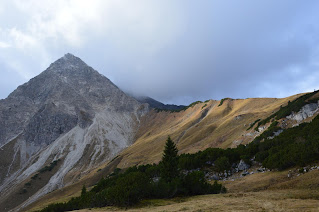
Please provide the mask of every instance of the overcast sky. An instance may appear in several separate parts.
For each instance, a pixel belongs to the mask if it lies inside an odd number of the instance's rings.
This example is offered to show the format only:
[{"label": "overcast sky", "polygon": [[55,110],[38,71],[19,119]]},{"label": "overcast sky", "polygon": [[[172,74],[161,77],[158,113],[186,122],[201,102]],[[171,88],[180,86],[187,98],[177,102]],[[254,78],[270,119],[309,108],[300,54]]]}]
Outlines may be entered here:
[{"label": "overcast sky", "polygon": [[50,64],[68,52],[77,56],[108,78],[125,91],[131,91],[152,97],[165,103],[188,104],[196,100],[219,99],[226,97],[236,98],[259,97],[284,97],[298,93],[319,89],[319,1],[269,0],[258,1],[254,0],[190,0],[75,0],[71,1],[63,0],[0,0],[0,98],[6,98],[17,86],[26,82],[46,69]]}]

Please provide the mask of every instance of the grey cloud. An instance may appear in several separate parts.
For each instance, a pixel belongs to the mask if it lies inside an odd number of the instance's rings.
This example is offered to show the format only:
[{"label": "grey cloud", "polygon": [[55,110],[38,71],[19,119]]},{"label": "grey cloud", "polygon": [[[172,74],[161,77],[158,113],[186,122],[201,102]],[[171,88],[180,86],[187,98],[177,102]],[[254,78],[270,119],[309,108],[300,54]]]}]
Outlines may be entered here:
[{"label": "grey cloud", "polygon": [[[105,29],[94,29],[94,21],[89,28],[81,27],[81,34],[77,37],[84,37],[85,41],[82,46],[74,46],[56,38],[47,38],[40,49],[25,53],[17,52],[19,62],[25,65],[26,72],[34,76],[44,69],[50,62],[43,62],[37,65],[44,57],[46,61],[57,59],[67,52],[73,53],[113,81],[124,90],[150,96],[161,101],[168,103],[187,104],[195,100],[217,99],[228,97],[236,98],[259,97],[282,97],[319,88],[318,77],[319,28],[317,25],[319,6],[317,1],[302,2],[298,1],[245,1],[177,1],[173,4],[169,1],[140,2],[143,7],[138,7],[138,12],[125,16],[124,12],[130,11],[115,6],[113,13],[108,16],[113,18],[111,22],[107,22]],[[10,80],[16,76],[10,69],[2,57],[7,52],[1,52],[0,57],[0,71],[6,69],[6,79]],[[1,83],[1,89],[0,98],[4,98],[6,94],[13,86]],[[11,83],[17,85],[17,80]],[[11,52],[11,59],[15,53]]]}]

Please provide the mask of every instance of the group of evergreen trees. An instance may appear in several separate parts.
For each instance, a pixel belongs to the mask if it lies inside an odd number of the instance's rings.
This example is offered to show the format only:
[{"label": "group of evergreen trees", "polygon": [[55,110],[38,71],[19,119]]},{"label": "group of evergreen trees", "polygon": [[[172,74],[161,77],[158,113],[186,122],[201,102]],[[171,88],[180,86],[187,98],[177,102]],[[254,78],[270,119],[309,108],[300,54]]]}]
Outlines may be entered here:
[{"label": "group of evergreen trees", "polygon": [[[247,163],[250,163],[252,158],[261,163],[265,168],[282,170],[288,168],[296,166],[304,166],[319,160],[319,115],[309,123],[303,123],[298,126],[284,130],[281,134],[273,138],[268,137],[273,135],[273,133],[279,129],[277,121],[273,121],[269,128],[266,130],[252,142],[246,146],[240,145],[236,148],[221,149],[219,148],[209,148],[203,151],[200,151],[194,154],[183,154],[179,156],[179,169],[192,169],[209,167],[215,171],[220,172],[224,170],[230,169],[232,165],[242,159]],[[214,164],[213,168],[210,164]]]},{"label": "group of evergreen trees", "polygon": [[137,166],[131,167],[124,171],[117,169],[109,176],[100,180],[90,191],[87,191],[85,187],[82,188],[81,196],[73,198],[69,201],[65,203],[61,203],[51,204],[42,210],[42,212],[58,212],[82,209],[83,208],[101,207],[111,205],[125,207],[134,205],[143,199],[158,198],[171,198],[177,196],[183,196],[205,194],[211,194],[225,192],[226,190],[223,186],[215,181],[213,185],[206,181],[204,173],[201,171],[195,171],[184,174],[179,163],[178,151],[173,141],[168,137],[163,154],[162,161],[158,164]]}]

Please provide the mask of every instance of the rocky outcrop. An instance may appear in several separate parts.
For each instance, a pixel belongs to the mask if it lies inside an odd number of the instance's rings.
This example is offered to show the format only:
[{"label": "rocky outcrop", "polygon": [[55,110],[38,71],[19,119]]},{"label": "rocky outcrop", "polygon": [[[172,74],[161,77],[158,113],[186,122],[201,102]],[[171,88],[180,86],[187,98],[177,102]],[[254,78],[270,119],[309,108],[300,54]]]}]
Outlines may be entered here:
[{"label": "rocky outcrop", "polygon": [[249,169],[250,167],[250,165],[246,163],[242,160],[241,159],[237,167],[239,171],[243,171]]},{"label": "rocky outcrop", "polygon": [[318,111],[319,107],[319,101],[316,103],[311,103],[306,105],[302,107],[300,111],[296,113],[293,112],[292,114],[286,117],[286,118],[290,120],[294,120],[298,122],[300,122],[304,120],[309,117],[311,117]]}]

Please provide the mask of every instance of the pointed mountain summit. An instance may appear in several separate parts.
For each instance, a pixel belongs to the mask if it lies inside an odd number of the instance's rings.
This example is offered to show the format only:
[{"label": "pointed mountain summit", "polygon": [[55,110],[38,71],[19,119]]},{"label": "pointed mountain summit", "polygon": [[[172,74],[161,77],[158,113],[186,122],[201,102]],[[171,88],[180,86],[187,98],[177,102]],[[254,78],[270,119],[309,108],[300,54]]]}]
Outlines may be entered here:
[{"label": "pointed mountain summit", "polygon": [[79,58],[69,53],[67,53],[62,57],[53,63],[52,63],[48,69],[52,71],[61,72],[69,70],[75,70],[80,71],[86,68],[87,66],[88,65]]},{"label": "pointed mountain summit", "polygon": [[[139,126],[139,118],[148,112],[148,105],[140,103],[122,91],[107,78],[96,71],[79,58],[69,53],[53,63],[43,72],[26,83],[20,86],[5,99],[0,101],[0,148],[9,154],[0,154],[0,193],[27,178],[48,163],[58,159],[62,161],[60,173],[51,177],[47,185],[43,187],[40,193],[42,195],[73,180],[75,176],[72,170],[80,170],[84,171],[96,166],[102,162],[107,160],[120,151],[133,143],[135,134]],[[89,162],[84,158],[91,158]],[[66,175],[70,177],[65,179]]]},{"label": "pointed mountain summit", "polygon": [[[46,143],[51,143],[60,134],[67,131],[76,125],[85,127],[91,124],[96,112],[105,109],[117,111],[133,111],[141,105],[134,99],[128,96],[123,92],[108,79],[87,65],[79,58],[68,53],[63,57],[51,64],[49,68],[28,82],[18,87],[15,91],[11,93],[7,99],[1,101],[0,110],[6,112],[2,113],[0,127],[1,131],[0,140],[0,145],[9,142],[11,138],[23,131],[27,138],[27,142]],[[38,133],[45,130],[49,135],[48,139],[43,139]],[[46,123],[52,128],[57,128],[58,134],[52,133],[52,129],[43,129]],[[34,136],[28,136],[31,127],[38,138],[34,140]],[[48,115],[54,117],[54,124],[50,123]],[[33,125],[39,125],[35,130]]]},{"label": "pointed mountain summit", "polygon": [[[121,91],[108,79],[104,76],[100,74],[81,60],[81,59],[68,53],[63,57],[51,64],[49,68],[28,82],[18,87],[13,93],[9,95],[9,98],[20,98],[23,96],[30,99],[39,104],[44,103],[49,98],[62,92],[70,93],[71,92],[82,95],[89,98],[93,96],[98,97],[100,101],[106,100],[105,98],[110,96],[109,93],[112,92],[121,93]],[[65,93],[62,97],[66,97]]]}]

